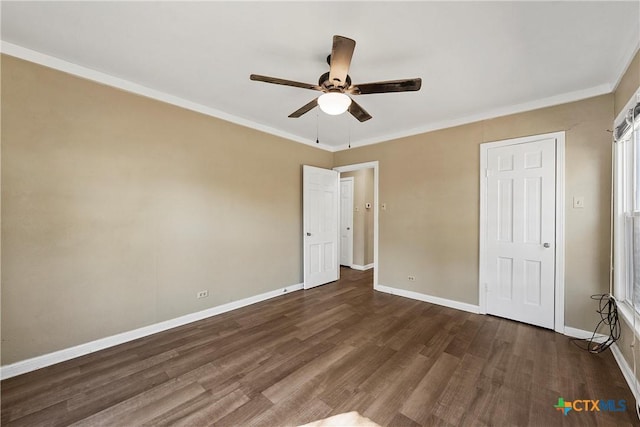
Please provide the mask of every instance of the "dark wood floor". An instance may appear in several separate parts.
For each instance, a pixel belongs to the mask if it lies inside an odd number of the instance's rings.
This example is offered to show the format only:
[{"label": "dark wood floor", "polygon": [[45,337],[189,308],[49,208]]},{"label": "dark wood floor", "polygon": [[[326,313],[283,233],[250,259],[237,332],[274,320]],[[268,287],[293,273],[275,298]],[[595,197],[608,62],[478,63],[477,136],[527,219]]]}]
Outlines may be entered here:
[{"label": "dark wood floor", "polygon": [[483,316],[371,291],[372,273],[343,269],[341,281],[314,289],[294,293],[7,380],[2,382],[1,425],[170,425],[271,426],[300,424],[354,410],[382,425],[414,426],[418,425],[467,426],[639,425],[632,408],[624,412],[570,412],[566,417],[552,407],[559,399],[625,399],[633,409],[633,398],[610,352],[594,356],[575,347],[567,338],[554,332],[489,316]]}]

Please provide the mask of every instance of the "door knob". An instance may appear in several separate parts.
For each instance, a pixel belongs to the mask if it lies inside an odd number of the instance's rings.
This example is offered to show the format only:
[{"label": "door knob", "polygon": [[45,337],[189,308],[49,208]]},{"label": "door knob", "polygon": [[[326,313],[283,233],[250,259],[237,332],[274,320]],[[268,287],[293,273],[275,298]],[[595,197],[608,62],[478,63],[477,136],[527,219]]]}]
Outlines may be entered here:
[{"label": "door knob", "polygon": [[347,227],[347,230],[350,230],[350,227]]},{"label": "door knob", "polygon": [[307,232],[306,234],[307,236],[311,236],[311,233]]},{"label": "door knob", "polygon": [[549,248],[550,246],[550,244],[548,243],[544,243],[543,246],[545,248]]}]

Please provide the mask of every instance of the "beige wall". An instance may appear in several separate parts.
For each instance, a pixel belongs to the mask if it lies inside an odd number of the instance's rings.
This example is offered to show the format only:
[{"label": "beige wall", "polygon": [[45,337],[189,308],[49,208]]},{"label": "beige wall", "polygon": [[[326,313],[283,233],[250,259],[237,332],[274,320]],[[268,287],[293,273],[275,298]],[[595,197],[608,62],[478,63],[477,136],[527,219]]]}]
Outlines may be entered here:
[{"label": "beige wall", "polygon": [[[611,124],[613,119],[613,95],[605,95],[573,103],[512,115],[339,152],[335,156],[335,166],[378,160],[380,164],[379,175],[380,203],[387,203],[387,210],[380,211],[379,262],[379,284],[478,305],[479,183],[479,143],[566,130],[566,224],[565,323],[569,326],[590,330],[597,320],[590,295],[607,291],[608,285],[610,165]],[[572,209],[571,199],[576,195],[585,197],[585,209]],[[416,276],[416,282],[408,282],[408,275]]]},{"label": "beige wall", "polygon": [[[301,281],[301,164],[329,167],[378,160],[380,164],[380,200],[389,207],[380,213],[380,283],[477,305],[479,170],[479,143],[566,130],[566,325],[591,330],[596,320],[589,294],[607,291],[609,241],[610,133],[614,111],[640,75],[631,67],[616,94],[460,126],[333,154],[104,86],[3,55],[2,60],[2,365],[18,361],[242,298]],[[585,196],[585,209],[571,209],[573,195]],[[208,288],[211,297],[195,300],[195,292]],[[416,282],[408,282],[407,275],[416,275]]]},{"label": "beige wall", "polygon": [[[301,164],[331,167],[333,154],[85,80],[3,55],[2,64],[2,364],[7,364],[301,282]],[[196,300],[196,291],[209,289],[210,297]]]},{"label": "beige wall", "polygon": [[364,210],[365,234],[364,238],[365,242],[365,248],[364,252],[365,256],[363,265],[366,266],[374,263],[374,258],[374,168],[369,168],[364,170],[365,183],[364,187],[365,203],[370,203],[372,207]]},{"label": "beige wall", "polygon": [[373,207],[373,199],[374,191],[373,186],[374,176],[374,172],[373,168],[369,168],[350,172],[341,173],[341,178],[354,177],[354,183],[353,242],[353,264],[361,266],[365,266],[373,263],[373,208],[366,209],[365,204],[370,202]]}]

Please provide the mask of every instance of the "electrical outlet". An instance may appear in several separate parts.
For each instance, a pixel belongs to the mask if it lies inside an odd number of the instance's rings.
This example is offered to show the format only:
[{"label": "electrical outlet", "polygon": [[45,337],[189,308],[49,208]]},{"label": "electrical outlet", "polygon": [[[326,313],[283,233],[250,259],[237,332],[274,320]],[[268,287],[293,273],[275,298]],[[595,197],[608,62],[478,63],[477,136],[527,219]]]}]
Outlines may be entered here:
[{"label": "electrical outlet", "polygon": [[408,278],[409,281],[414,281],[416,280],[415,276],[409,275]]},{"label": "electrical outlet", "polygon": [[197,299],[208,297],[208,290],[202,290],[197,293]]}]

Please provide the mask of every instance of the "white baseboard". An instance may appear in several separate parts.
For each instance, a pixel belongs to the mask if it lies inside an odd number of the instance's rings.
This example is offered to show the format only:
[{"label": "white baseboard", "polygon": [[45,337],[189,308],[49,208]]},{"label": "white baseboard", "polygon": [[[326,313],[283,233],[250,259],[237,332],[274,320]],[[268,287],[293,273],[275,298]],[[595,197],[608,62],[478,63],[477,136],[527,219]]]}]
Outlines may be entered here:
[{"label": "white baseboard", "polygon": [[[565,326],[564,329],[564,335],[575,338],[582,339],[591,339],[593,336],[593,331],[588,331],[571,327]],[[608,336],[600,334],[596,334],[594,338],[594,342],[603,342],[607,340]]]},{"label": "white baseboard", "polygon": [[361,265],[353,264],[349,267],[356,270],[364,271],[370,269],[374,267],[374,264],[372,263],[363,266]]},{"label": "white baseboard", "polygon": [[6,379],[78,357],[97,351],[170,329],[210,317],[276,297],[291,292],[303,289],[304,284],[300,283],[228,303],[147,326],[57,351],[0,367],[0,379]]},{"label": "white baseboard", "polygon": [[637,379],[634,375],[632,368],[631,368],[621,352],[616,343],[614,343],[610,348],[615,359],[630,389],[637,400],[640,398],[638,391],[640,390],[640,384]]},{"label": "white baseboard", "polygon": [[412,291],[405,290],[382,285],[374,286],[374,290],[390,294],[404,297],[430,303],[477,314],[479,314],[479,306],[447,299],[428,295]]},{"label": "white baseboard", "polygon": [[[610,348],[615,360],[621,371],[631,391],[636,399],[640,398],[639,389],[640,391],[640,383],[634,375],[633,370],[629,365],[616,343],[614,343],[608,348]],[[585,339],[590,339],[594,333],[592,332],[565,326],[565,335],[576,338]],[[603,342],[609,338],[605,335],[597,334],[593,341],[599,342]]]}]

